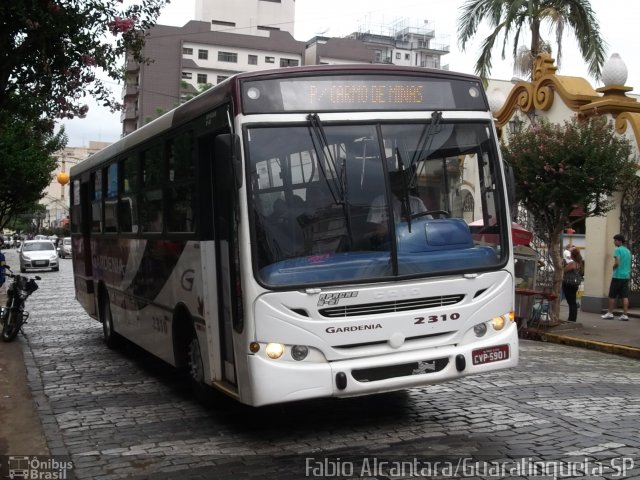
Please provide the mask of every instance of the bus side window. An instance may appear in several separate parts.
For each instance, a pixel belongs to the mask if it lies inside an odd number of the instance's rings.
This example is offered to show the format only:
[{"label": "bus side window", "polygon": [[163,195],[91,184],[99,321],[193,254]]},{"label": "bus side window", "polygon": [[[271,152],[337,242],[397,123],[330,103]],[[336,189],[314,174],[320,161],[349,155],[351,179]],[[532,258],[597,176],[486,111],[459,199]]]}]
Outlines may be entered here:
[{"label": "bus side window", "polygon": [[138,183],[138,164],[136,155],[133,155],[120,162],[121,179],[119,207],[119,224],[121,232],[129,232],[138,233],[137,201]]},{"label": "bus side window", "polygon": [[103,189],[102,180],[102,171],[99,170],[91,174],[91,182],[92,214],[91,231],[98,233],[102,232],[102,187]]},{"label": "bus side window", "polygon": [[141,197],[141,206],[140,204],[142,225],[144,232],[151,232],[155,233],[162,232],[163,215],[162,208],[162,190],[158,189],[145,192]]},{"label": "bus side window", "polygon": [[105,232],[117,232],[118,222],[117,223],[118,187],[118,163],[113,163],[103,170],[106,177],[106,192],[104,204],[105,226]]},{"label": "bus side window", "polygon": [[168,212],[167,225],[168,232],[193,232],[195,224],[194,211],[194,185],[187,185],[189,186],[175,187],[168,189],[168,197],[171,207]]},{"label": "bus side window", "polygon": [[187,132],[179,135],[167,142],[168,180],[170,187],[165,190],[165,197],[170,207],[167,211],[166,223],[168,232],[187,233],[195,231],[195,164],[193,154],[192,132]]},{"label": "bus side window", "polygon": [[81,233],[81,223],[83,220],[82,211],[80,201],[80,180],[74,180],[71,185],[71,207],[71,233]]},{"label": "bus side window", "polygon": [[143,232],[158,233],[163,231],[163,192],[161,188],[163,167],[162,148],[158,145],[144,151],[142,155],[142,165],[143,169],[142,184],[142,192],[139,197],[140,203],[140,217]]}]

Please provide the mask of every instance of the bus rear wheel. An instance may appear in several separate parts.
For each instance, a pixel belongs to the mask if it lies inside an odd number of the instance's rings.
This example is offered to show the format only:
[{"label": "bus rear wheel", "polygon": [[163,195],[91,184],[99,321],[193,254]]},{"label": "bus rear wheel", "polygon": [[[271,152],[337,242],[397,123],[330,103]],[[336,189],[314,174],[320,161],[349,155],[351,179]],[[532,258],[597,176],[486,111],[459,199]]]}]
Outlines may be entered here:
[{"label": "bus rear wheel", "polygon": [[109,299],[107,294],[103,294],[100,309],[101,309],[100,316],[102,321],[104,341],[108,348],[115,349],[121,345],[121,337],[114,331],[113,324],[113,317],[112,317]]}]

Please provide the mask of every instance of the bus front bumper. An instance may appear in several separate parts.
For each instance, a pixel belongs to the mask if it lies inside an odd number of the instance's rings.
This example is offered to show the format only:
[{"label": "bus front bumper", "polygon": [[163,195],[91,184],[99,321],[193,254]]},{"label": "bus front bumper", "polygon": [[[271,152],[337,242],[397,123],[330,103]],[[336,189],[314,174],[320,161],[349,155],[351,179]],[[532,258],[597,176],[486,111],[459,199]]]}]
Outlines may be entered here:
[{"label": "bus front bumper", "polygon": [[322,397],[349,397],[430,385],[456,379],[473,374],[514,367],[518,364],[518,341],[516,324],[511,324],[497,335],[466,345],[452,345],[423,350],[414,350],[369,357],[363,357],[322,363],[300,362],[273,360],[257,355],[249,355],[250,399],[241,393],[242,402],[255,406]]}]

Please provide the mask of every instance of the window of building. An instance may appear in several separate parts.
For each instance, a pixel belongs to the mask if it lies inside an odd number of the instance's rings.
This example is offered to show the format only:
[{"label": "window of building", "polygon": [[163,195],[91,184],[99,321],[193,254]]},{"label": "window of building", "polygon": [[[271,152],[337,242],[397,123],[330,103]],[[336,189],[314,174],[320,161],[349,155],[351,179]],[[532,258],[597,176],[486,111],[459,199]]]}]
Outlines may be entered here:
[{"label": "window of building", "polygon": [[200,59],[207,60],[208,58],[208,50],[204,49],[199,49],[198,52],[198,58]]},{"label": "window of building", "polygon": [[270,31],[279,31],[280,29],[280,28],[268,26],[259,26],[258,25],[257,30]]},{"label": "window of building", "polygon": [[411,54],[407,53],[405,55],[405,60],[410,60],[410,55]]},{"label": "window of building", "polygon": [[291,59],[281,58],[280,61],[280,67],[288,67],[297,66],[299,65],[299,61],[295,59]]},{"label": "window of building", "polygon": [[228,78],[230,77],[228,76],[217,75],[216,80],[218,84],[222,82]]},{"label": "window of building", "polygon": [[182,72],[181,77],[183,79],[192,79],[192,75],[194,75],[190,72]]},{"label": "window of building", "polygon": [[267,56],[265,58],[265,62],[268,63],[275,63],[275,57]]},{"label": "window of building", "polygon": [[227,52],[220,51],[219,53],[218,51],[218,61],[225,62],[237,63],[237,53]]},{"label": "window of building", "polygon": [[401,60],[401,54],[400,52],[396,52],[395,58],[399,60],[400,58]]},{"label": "window of building", "polygon": [[252,54],[248,55],[248,64],[251,65],[257,65],[258,63],[258,56],[256,55],[250,55]]},{"label": "window of building", "polygon": [[207,74],[197,74],[197,83],[200,84],[206,84],[207,82]]},{"label": "window of building", "polygon": [[275,3],[281,3],[281,0],[261,0],[259,1],[263,1]]},{"label": "window of building", "polygon": [[236,23],[234,22],[225,21],[217,20],[212,20],[212,25],[224,26],[231,27],[235,27]]},{"label": "window of building", "polygon": [[183,50],[183,55],[193,55],[193,48],[188,48],[184,47]]}]

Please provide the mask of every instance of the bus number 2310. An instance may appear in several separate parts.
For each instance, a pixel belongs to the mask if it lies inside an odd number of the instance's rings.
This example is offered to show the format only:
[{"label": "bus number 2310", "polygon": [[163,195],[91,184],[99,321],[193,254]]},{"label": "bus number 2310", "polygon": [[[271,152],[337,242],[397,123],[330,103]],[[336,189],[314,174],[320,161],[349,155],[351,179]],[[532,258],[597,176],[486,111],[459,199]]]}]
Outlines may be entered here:
[{"label": "bus number 2310", "polygon": [[419,325],[417,324],[435,323],[441,321],[454,320],[458,320],[460,317],[460,313],[455,312],[448,315],[447,314],[437,315],[431,315],[427,317],[414,317],[414,324]]}]

